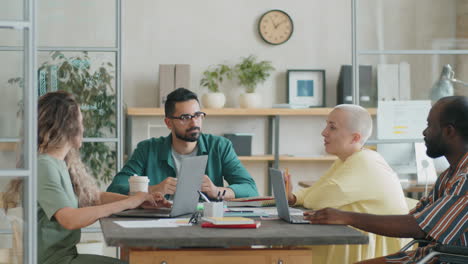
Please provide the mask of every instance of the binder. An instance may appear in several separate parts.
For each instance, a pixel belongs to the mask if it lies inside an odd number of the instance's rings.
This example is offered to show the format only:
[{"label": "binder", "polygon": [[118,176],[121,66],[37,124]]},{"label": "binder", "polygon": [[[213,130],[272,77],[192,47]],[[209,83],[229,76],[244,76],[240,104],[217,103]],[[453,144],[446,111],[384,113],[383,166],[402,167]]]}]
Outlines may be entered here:
[{"label": "binder", "polygon": [[[376,107],[376,102],[377,97],[376,90],[372,85],[372,65],[359,65],[359,83],[360,105],[364,107]],[[337,86],[337,104],[352,104],[353,99],[352,96],[352,65],[342,65],[340,71]]]}]

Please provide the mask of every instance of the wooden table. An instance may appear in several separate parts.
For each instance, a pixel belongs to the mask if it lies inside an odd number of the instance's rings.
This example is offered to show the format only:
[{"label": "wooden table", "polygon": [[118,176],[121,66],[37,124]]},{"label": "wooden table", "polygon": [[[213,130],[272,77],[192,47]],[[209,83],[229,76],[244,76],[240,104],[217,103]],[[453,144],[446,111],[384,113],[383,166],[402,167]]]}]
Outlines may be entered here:
[{"label": "wooden table", "polygon": [[[187,263],[188,259],[192,263],[221,263],[225,264],[232,263],[281,263],[287,260],[297,263],[311,263],[311,250],[299,247],[306,245],[351,244],[368,244],[368,237],[360,232],[347,226],[333,225],[317,225],[289,224],[280,220],[263,220],[260,229],[227,229],[201,228],[198,224],[189,227],[167,228],[123,228],[112,221],[128,221],[132,218],[105,218],[100,221],[105,240],[108,246],[124,247],[129,249],[129,263]],[[275,248],[252,249],[253,245],[278,246]]]}]

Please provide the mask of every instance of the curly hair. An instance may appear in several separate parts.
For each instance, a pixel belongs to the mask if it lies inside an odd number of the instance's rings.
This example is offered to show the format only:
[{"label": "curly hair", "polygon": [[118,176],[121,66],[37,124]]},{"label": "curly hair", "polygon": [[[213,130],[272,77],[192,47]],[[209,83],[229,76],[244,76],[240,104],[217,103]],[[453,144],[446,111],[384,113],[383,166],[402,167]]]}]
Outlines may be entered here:
[{"label": "curly hair", "polygon": [[[71,94],[63,91],[57,91],[48,93],[40,97],[38,105],[38,153],[45,153],[54,148],[58,148],[69,142],[73,141],[82,134],[82,128],[79,119],[80,112],[78,103]],[[66,155],[65,160],[71,179],[76,196],[78,197],[79,207],[83,207],[98,204],[100,192],[93,177],[88,172],[80,157],[78,149],[71,149]],[[12,204],[14,197],[19,198],[19,193],[22,188],[22,180],[12,180],[8,189],[4,196],[4,201]]]},{"label": "curly hair", "polygon": [[[61,146],[67,142],[71,142],[82,133],[81,125],[79,121],[80,110],[79,105],[72,95],[63,91],[58,91],[45,94],[39,99],[38,108],[38,153],[45,153],[51,148]],[[79,153],[78,149],[71,149],[64,159],[67,165],[75,193],[77,195],[80,207],[84,207],[96,204],[99,200],[99,191],[95,181],[87,171],[85,166],[82,162]]]}]

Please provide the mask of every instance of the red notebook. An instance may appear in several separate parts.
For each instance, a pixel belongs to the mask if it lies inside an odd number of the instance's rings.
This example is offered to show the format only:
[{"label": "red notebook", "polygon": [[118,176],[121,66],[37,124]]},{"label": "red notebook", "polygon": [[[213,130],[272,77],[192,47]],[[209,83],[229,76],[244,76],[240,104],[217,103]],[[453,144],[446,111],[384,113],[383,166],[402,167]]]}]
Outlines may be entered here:
[{"label": "red notebook", "polygon": [[231,224],[225,225],[227,224],[222,225],[218,225],[208,222],[203,222],[201,225],[201,227],[206,228],[256,228],[260,227],[261,223],[260,221],[256,221],[256,222],[249,224]]}]

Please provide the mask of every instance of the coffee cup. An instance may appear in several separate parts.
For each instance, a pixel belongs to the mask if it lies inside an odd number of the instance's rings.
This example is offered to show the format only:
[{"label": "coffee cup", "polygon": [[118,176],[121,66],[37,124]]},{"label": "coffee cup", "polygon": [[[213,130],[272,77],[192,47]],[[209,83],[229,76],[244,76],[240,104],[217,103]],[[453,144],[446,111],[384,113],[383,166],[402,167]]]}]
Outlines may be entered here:
[{"label": "coffee cup", "polygon": [[211,203],[205,202],[204,205],[203,217],[223,217],[224,215],[224,203],[222,202],[209,202]]},{"label": "coffee cup", "polygon": [[149,180],[147,176],[140,176],[134,175],[129,178],[129,182],[130,190],[129,194],[132,195],[133,195],[137,192],[148,192],[148,188]]}]

